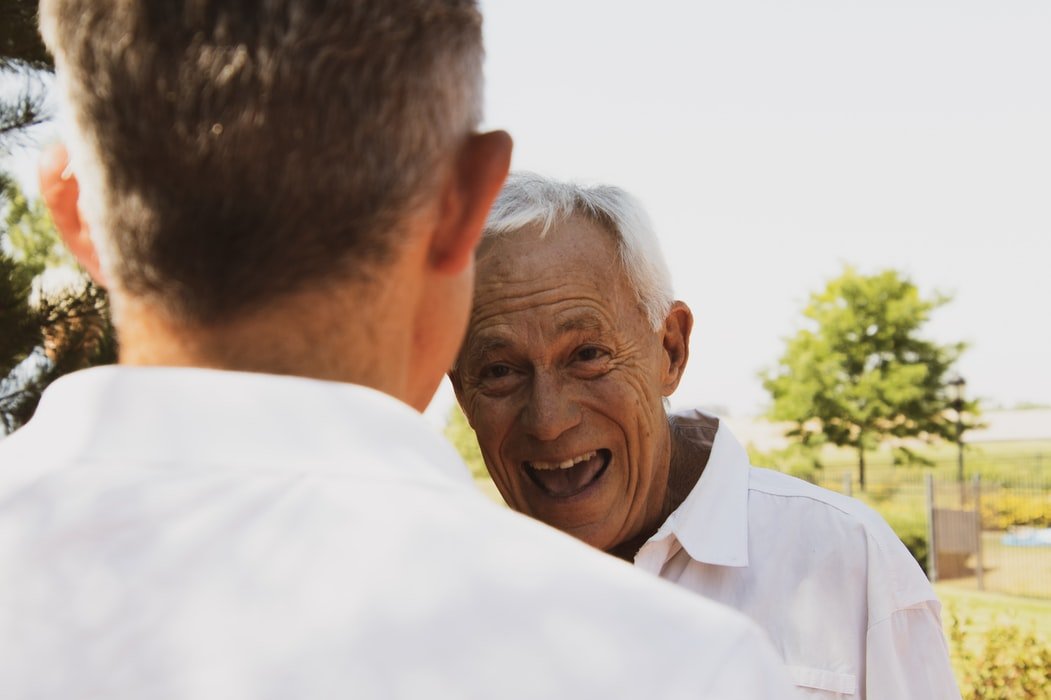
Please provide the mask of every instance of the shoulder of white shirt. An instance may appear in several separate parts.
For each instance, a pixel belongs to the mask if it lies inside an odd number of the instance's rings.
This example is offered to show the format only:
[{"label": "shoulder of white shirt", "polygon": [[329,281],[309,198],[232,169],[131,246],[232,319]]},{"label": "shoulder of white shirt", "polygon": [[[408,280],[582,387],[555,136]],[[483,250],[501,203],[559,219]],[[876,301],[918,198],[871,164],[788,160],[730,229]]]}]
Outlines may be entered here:
[{"label": "shoulder of white shirt", "polygon": [[865,530],[867,534],[878,539],[897,536],[878,512],[859,500],[816,485],[802,479],[771,469],[751,466],[749,477],[749,491],[763,493],[775,497],[807,499],[817,506],[840,512],[848,519],[855,522]]}]

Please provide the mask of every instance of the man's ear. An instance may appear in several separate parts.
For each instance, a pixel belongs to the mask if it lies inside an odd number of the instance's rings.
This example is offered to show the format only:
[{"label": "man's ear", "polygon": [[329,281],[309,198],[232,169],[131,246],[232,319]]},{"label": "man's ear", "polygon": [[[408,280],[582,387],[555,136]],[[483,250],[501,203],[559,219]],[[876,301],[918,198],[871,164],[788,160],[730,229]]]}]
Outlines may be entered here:
[{"label": "man's ear", "polygon": [[94,280],[105,287],[105,281],[101,272],[97,253],[90,236],[90,232],[82,217],[78,206],[79,196],[79,185],[75,177],[69,169],[69,156],[65,146],[59,143],[51,146],[44,151],[39,164],[39,179],[40,191],[49,209],[54,223],[65,244]]},{"label": "man's ear", "polygon": [[663,331],[663,348],[665,355],[665,363],[662,390],[663,396],[670,396],[676,389],[680,382],[689,358],[689,344],[693,323],[692,312],[684,302],[675,300],[665,320]]},{"label": "man's ear", "polygon": [[509,170],[512,148],[512,138],[504,130],[481,134],[472,134],[462,147],[453,172],[443,193],[441,217],[432,239],[429,259],[434,270],[450,274],[458,274],[471,262],[492,203],[501,188]]}]

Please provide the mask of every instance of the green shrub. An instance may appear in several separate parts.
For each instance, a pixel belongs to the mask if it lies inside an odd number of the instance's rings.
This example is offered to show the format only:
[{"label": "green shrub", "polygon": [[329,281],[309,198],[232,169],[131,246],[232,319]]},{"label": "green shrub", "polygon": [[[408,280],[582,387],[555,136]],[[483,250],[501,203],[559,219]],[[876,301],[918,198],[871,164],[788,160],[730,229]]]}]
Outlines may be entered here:
[{"label": "green shrub", "polygon": [[1051,494],[1027,495],[1004,493],[983,494],[981,504],[983,527],[987,529],[1004,530],[1017,526],[1051,527]]},{"label": "green shrub", "polygon": [[884,481],[879,483],[869,485],[864,495],[875,504],[883,504],[888,502],[896,496],[899,492],[900,488],[897,483],[890,481]]},{"label": "green shrub", "polygon": [[822,474],[823,466],[819,458],[819,450],[812,446],[796,442],[791,442],[785,448],[764,452],[759,450],[751,443],[746,447],[751,464],[780,471],[812,483],[818,483],[819,478]]},{"label": "green shrub", "polygon": [[457,450],[467,465],[475,481],[485,481],[490,479],[474,432],[467,420],[459,405],[454,405],[450,410],[445,427],[444,434]]},{"label": "green shrub", "polygon": [[1033,632],[1024,632],[1018,626],[994,624],[981,637],[967,630],[971,625],[970,619],[961,621],[950,606],[948,613],[950,617],[949,641],[951,654],[963,700],[1026,700],[1051,697],[1051,647]]},{"label": "green shrub", "polygon": [[930,576],[927,570],[928,544],[928,523],[922,502],[896,490],[896,498],[881,498],[881,494],[873,494],[869,492],[862,494],[857,494],[858,498],[878,512],[902,541],[923,570]]},{"label": "green shrub", "polygon": [[881,508],[877,508],[891,527],[902,541],[923,570],[929,577],[928,564],[928,527],[924,513],[920,511],[911,513],[907,511]]}]

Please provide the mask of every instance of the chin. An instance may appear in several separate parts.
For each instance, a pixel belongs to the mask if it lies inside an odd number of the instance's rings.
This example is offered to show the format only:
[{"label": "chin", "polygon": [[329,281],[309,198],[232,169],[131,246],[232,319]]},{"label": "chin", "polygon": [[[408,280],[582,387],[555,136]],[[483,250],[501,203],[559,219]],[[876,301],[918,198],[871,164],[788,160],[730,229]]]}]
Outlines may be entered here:
[{"label": "chin", "polygon": [[596,499],[596,503],[583,504],[571,510],[562,510],[556,507],[543,508],[543,513],[538,513],[535,509],[525,508],[522,512],[595,548],[606,551],[620,544],[622,528],[613,522],[610,503],[604,500],[600,501]]},{"label": "chin", "polygon": [[577,539],[594,548],[606,552],[616,547],[619,543],[614,534],[609,532],[605,524],[595,524],[597,525],[573,529],[565,529],[564,531]]}]

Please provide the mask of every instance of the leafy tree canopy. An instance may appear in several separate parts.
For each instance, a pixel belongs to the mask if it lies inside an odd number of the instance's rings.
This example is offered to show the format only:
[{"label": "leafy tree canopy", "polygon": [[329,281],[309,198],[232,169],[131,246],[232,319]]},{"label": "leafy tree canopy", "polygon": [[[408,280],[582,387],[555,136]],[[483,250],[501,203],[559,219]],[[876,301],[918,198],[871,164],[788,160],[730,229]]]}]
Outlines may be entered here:
[{"label": "leafy tree canopy", "polygon": [[53,61],[43,44],[37,29],[37,2],[24,0],[5,0],[0,6],[0,83],[5,89],[0,105],[0,150],[7,150],[12,142],[28,128],[46,121],[45,97],[40,76],[53,71]]},{"label": "leafy tree canopy", "polygon": [[485,480],[489,478],[475,434],[459,405],[454,405],[450,410],[444,432],[446,437],[457,450],[468,466],[473,478],[477,480]]},{"label": "leafy tree canopy", "polygon": [[[15,430],[32,416],[41,393],[51,381],[66,373],[92,365],[113,362],[116,357],[115,336],[109,319],[108,300],[105,292],[90,281],[61,244],[59,237],[43,204],[29,201],[15,185],[8,183],[4,199],[7,203],[0,230],[0,436]],[[47,285],[47,276],[63,277],[64,285]]]},{"label": "leafy tree canopy", "polygon": [[42,41],[38,31],[38,2],[34,0],[5,0],[0,6],[0,66],[6,66],[16,62],[31,68],[42,70],[49,70],[53,68],[53,61]]},{"label": "leafy tree canopy", "polygon": [[16,184],[11,183],[7,188],[7,207],[4,219],[4,247],[20,266],[19,274],[31,280],[50,268],[64,267],[76,269],[77,261],[62,243],[48,211],[41,199],[30,201]]},{"label": "leafy tree canopy", "polygon": [[[107,294],[83,275],[63,246],[42,203],[28,201],[10,178],[0,172],[0,436],[13,431],[32,416],[43,388],[62,374],[91,365],[112,362],[116,356],[116,341],[109,319]],[[46,121],[46,76],[53,71],[53,63],[37,32],[37,0],[4,0],[0,8],[0,155],[9,154],[11,146],[23,139],[28,128]],[[66,268],[65,284],[56,286],[45,283],[51,271]]]},{"label": "leafy tree canopy", "polygon": [[[947,295],[924,298],[909,279],[890,269],[867,277],[848,266],[841,276],[829,282],[822,291],[812,294],[804,310],[805,327],[786,340],[785,350],[776,367],[763,375],[763,383],[773,399],[770,418],[795,423],[790,435],[806,443],[818,438],[836,445],[854,447],[858,453],[860,482],[864,489],[864,453],[888,438],[956,439],[956,414],[953,408],[953,394],[948,385],[949,371],[966,347],[963,343],[940,345],[922,337],[920,332],[933,311],[949,301]],[[962,408],[974,412],[977,407],[972,401]]]}]

